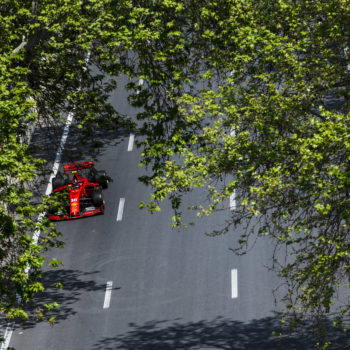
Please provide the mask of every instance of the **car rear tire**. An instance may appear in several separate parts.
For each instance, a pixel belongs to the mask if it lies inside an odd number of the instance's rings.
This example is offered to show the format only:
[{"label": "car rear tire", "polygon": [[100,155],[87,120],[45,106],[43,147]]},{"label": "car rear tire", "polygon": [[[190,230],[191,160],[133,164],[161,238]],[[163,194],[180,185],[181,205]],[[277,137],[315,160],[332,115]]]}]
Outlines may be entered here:
[{"label": "car rear tire", "polygon": [[95,174],[93,183],[94,182],[98,183],[103,189],[106,189],[108,186],[108,178],[105,171],[101,170],[103,171],[97,171],[96,176]]},{"label": "car rear tire", "polygon": [[97,190],[92,193],[92,201],[94,205],[94,206],[99,207],[103,204],[103,198],[102,191],[98,190]]},{"label": "car rear tire", "polygon": [[57,176],[52,179],[52,186],[53,190],[54,190],[65,185],[65,182],[62,176],[59,175],[61,174],[57,174]]}]

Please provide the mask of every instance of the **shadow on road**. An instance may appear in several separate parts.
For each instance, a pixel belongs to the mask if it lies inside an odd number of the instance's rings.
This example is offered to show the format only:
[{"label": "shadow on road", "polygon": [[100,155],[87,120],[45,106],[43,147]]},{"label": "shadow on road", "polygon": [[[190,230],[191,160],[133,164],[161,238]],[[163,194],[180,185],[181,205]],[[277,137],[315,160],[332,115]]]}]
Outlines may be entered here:
[{"label": "shadow on road", "polygon": [[[68,137],[64,147],[64,151],[62,157],[62,162],[75,162],[80,159],[91,158],[96,158],[103,152],[105,148],[119,144],[124,138],[129,136],[130,132],[126,129],[114,130],[95,130],[93,134],[89,136],[89,139],[84,138],[82,132],[74,125],[72,125],[69,130]],[[30,146],[30,153],[36,158],[44,159],[49,164],[54,162],[57,151],[59,148],[63,131],[63,126],[57,127],[45,127],[37,128],[33,134]]]},{"label": "shadow on road", "polygon": [[[308,339],[312,333],[310,327],[303,328],[303,334],[299,333],[291,334],[287,336],[278,337],[272,333],[281,326],[280,315],[253,321],[246,323],[226,319],[219,317],[211,321],[204,321],[189,323],[181,323],[181,319],[171,323],[168,321],[156,321],[148,322],[143,325],[129,324],[131,330],[126,334],[102,338],[94,344],[91,350],[110,350],[114,349],[125,350],[187,350],[191,349],[202,350],[212,350],[216,349],[239,350],[309,350],[314,349],[315,339]],[[333,328],[330,337],[332,344],[328,349],[330,350],[349,349],[349,338],[342,330]]]},{"label": "shadow on road", "polygon": [[[47,320],[51,315],[55,317],[56,324],[77,313],[74,304],[78,302],[83,294],[86,295],[87,293],[96,291],[100,292],[105,290],[106,286],[105,284],[97,284],[94,280],[99,271],[85,272],[77,270],[58,269],[58,270],[47,271],[43,273],[43,285],[46,287],[45,292],[38,294],[33,303],[34,307],[25,310],[31,314],[35,314],[35,310],[48,303],[56,302],[61,306],[57,309],[54,309],[51,313],[46,315]],[[29,321],[22,322],[17,325],[19,328],[26,329],[35,327],[41,321],[31,317]],[[61,290],[55,286],[56,281],[62,283],[63,287]]]},{"label": "shadow on road", "polygon": [[122,129],[117,131],[115,130],[95,130],[92,136],[91,134],[88,140],[84,138],[80,130],[76,127],[72,126],[69,132],[69,137],[65,146],[62,162],[64,163],[75,162],[80,159],[83,160],[90,159],[94,160],[98,160],[98,157],[109,147],[118,145],[123,139],[129,136],[130,132],[126,130]]},{"label": "shadow on road", "polygon": [[[109,147],[117,145],[130,135],[129,131],[125,129],[115,130],[95,130],[88,140],[84,138],[81,131],[76,125],[72,125],[69,130],[68,136],[60,160],[61,165],[66,163],[70,163],[89,160],[96,161],[97,168],[99,158]],[[41,159],[45,161],[45,165],[38,173],[39,176],[31,183],[31,189],[35,196],[36,200],[42,196],[46,189],[48,179],[55,161],[57,151],[59,150],[64,126],[41,127],[36,128],[32,136],[29,147],[29,151],[32,156],[37,159]]]}]

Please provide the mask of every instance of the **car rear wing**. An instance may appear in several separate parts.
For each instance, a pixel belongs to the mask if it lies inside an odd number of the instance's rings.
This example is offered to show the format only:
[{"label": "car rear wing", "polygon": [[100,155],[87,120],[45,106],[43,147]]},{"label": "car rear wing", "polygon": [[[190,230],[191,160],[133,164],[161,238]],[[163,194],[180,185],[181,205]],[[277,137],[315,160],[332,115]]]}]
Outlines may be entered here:
[{"label": "car rear wing", "polygon": [[93,162],[91,161],[87,161],[85,162],[73,163],[69,164],[65,164],[64,167],[64,171],[74,171],[83,169],[87,168],[91,168],[93,166]]}]

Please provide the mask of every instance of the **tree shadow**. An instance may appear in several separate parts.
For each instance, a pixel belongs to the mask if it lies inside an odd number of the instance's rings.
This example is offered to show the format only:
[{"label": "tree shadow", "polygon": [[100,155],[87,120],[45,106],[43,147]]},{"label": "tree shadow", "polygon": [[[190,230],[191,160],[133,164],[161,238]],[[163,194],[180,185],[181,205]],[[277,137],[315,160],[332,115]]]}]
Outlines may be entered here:
[{"label": "tree shadow", "polygon": [[[44,272],[43,275],[42,282],[45,288],[44,292],[38,294],[30,305],[25,309],[31,316],[29,320],[20,322],[16,325],[20,328],[26,329],[35,327],[40,322],[46,322],[35,317],[36,311],[38,309],[44,309],[44,305],[49,303],[56,302],[60,305],[58,309],[54,309],[46,314],[45,315],[45,320],[52,316],[55,316],[55,324],[63,321],[76,314],[75,304],[79,301],[82,295],[91,292],[100,292],[105,290],[106,285],[96,283],[94,275],[99,273],[99,271],[84,272],[79,270],[65,269],[59,269]],[[56,286],[57,281],[63,284],[62,290]]]},{"label": "tree shadow", "polygon": [[[126,137],[131,133],[126,129],[112,130],[98,129],[94,130],[93,134],[89,135],[89,139],[85,138],[83,133],[76,125],[72,125],[69,129],[69,131],[62,155],[62,162],[75,162],[79,159],[87,158],[97,158],[106,148],[117,145]],[[28,151],[36,158],[44,159],[49,164],[55,161],[56,154],[59,148],[64,128],[63,124],[62,126],[40,127],[36,128],[32,136]]]},{"label": "tree shadow", "polygon": [[[72,125],[69,130],[68,136],[60,160],[61,165],[65,163],[70,163],[89,160],[97,161],[108,148],[119,145],[131,132],[126,129],[114,130],[96,129],[91,137],[82,142],[83,134],[81,130],[76,125]],[[41,170],[37,172],[39,176],[30,183],[30,188],[34,195],[34,202],[40,201],[42,195],[45,191],[47,184],[47,180],[51,173],[58,149],[59,150],[64,127],[62,124],[61,126],[37,127],[32,136],[28,151],[35,159],[42,159],[46,162]],[[61,166],[59,171],[63,171]]]},{"label": "tree shadow", "polygon": [[39,158],[43,159],[47,162],[54,162],[55,158],[60,142],[63,130],[63,126],[52,126],[48,127],[36,127],[31,138],[29,146],[29,151],[35,158]]},{"label": "tree shadow", "polygon": [[[179,319],[172,322],[168,321],[151,321],[139,326],[133,323],[129,324],[130,330],[125,334],[102,338],[93,345],[92,350],[110,350],[114,349],[125,350],[186,350],[191,349],[212,350],[216,349],[239,350],[314,350],[316,340],[311,338],[312,326],[307,324],[301,331],[279,337],[272,332],[280,330],[281,324],[281,316],[277,314],[275,316],[252,321],[247,323],[218,317],[211,321],[205,321],[182,323]],[[332,328],[329,339],[332,343],[328,349],[350,349],[349,336],[339,328]],[[332,327],[329,322],[328,327]]]},{"label": "tree shadow", "polygon": [[114,130],[98,129],[94,130],[93,134],[89,135],[89,139],[85,138],[83,132],[75,126],[71,126],[63,155],[62,161],[67,163],[72,162],[76,162],[78,158],[84,160],[88,158],[94,160],[98,160],[98,158],[108,148],[116,146],[122,142],[124,138],[128,137],[131,132],[125,129]]}]

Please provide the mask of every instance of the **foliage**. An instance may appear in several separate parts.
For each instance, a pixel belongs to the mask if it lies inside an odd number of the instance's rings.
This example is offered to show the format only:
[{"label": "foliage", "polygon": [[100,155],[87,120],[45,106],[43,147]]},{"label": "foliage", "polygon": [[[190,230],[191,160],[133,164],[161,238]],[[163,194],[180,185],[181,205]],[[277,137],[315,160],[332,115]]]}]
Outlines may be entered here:
[{"label": "foliage", "polygon": [[[285,297],[287,312],[293,317],[290,324],[296,324],[304,317],[312,316],[314,320],[320,319],[329,311],[341,286],[348,288],[349,270],[349,141],[349,56],[347,52],[350,43],[347,23],[350,17],[350,5],[344,0],[322,1],[208,1],[160,1],[149,3],[142,9],[144,16],[131,24],[130,30],[134,30],[134,50],[137,54],[138,63],[131,76],[139,76],[146,80],[140,92],[130,97],[130,103],[144,110],[137,117],[145,123],[140,130],[146,137],[143,147],[143,164],[152,166],[152,174],[141,179],[155,188],[147,208],[151,211],[159,210],[159,202],[167,198],[171,199],[175,213],[175,226],[182,225],[181,204],[182,192],[198,188],[208,192],[209,205],[203,208],[198,202],[193,205],[200,215],[209,215],[215,210],[228,207],[228,198],[234,192],[239,205],[233,213],[222,234],[238,225],[246,225],[246,231],[239,241],[237,252],[244,252],[251,236],[270,236],[276,247],[285,249],[286,261],[274,256],[274,267],[287,282],[287,292]],[[341,317],[348,315],[349,302],[337,309],[337,315]],[[143,24],[148,30],[146,35],[138,35]],[[141,89],[135,84],[130,84],[130,88]]]},{"label": "foliage", "polygon": [[[61,247],[62,243],[54,226],[42,215],[52,204],[53,198],[40,199],[37,195],[41,176],[46,169],[44,160],[34,157],[28,144],[31,135],[28,131],[32,126],[52,128],[62,125],[68,113],[74,112],[75,122],[91,139],[97,127],[115,127],[124,123],[124,118],[118,115],[107,102],[108,94],[115,86],[115,82],[101,74],[97,74],[87,62],[90,51],[92,64],[106,44],[111,31],[107,8],[112,5],[110,1],[78,1],[68,0],[46,1],[5,1],[0,4],[0,183],[0,239],[1,243],[0,260],[0,311],[10,318],[26,318],[30,316],[25,310],[25,306],[44,288],[40,281],[43,268],[46,260],[45,251],[51,247]],[[39,242],[34,241],[31,237],[39,229],[41,233]],[[47,264],[55,268],[61,263],[54,259]],[[54,153],[58,146],[60,135],[52,143]],[[45,314],[43,308],[37,311],[37,317],[42,318]],[[46,309],[50,310],[58,305],[54,303],[47,305]]]},{"label": "foliage", "polygon": [[[42,263],[42,252],[54,242],[56,233],[46,220],[36,223],[37,214],[47,207],[46,201],[40,206],[33,206],[33,195],[29,186],[43,165],[42,161],[32,157],[22,139],[30,122],[56,125],[68,113],[74,111],[76,121],[87,137],[92,137],[96,128],[123,125],[130,120],[118,114],[108,103],[108,94],[117,84],[107,76],[129,75],[130,105],[141,108],[138,118],[139,132],[144,135],[142,164],[151,168],[152,175],[140,179],[155,188],[147,208],[152,212],[159,210],[159,201],[169,198],[175,211],[174,226],[182,225],[181,201],[184,190],[202,189],[208,194],[209,206],[192,203],[199,216],[208,215],[220,208],[228,209],[228,199],[234,191],[238,205],[222,233],[244,224],[247,230],[239,239],[237,253],[243,253],[252,236],[269,236],[276,246],[284,248],[288,257],[286,261],[274,257],[274,267],[287,282],[286,307],[297,322],[302,315],[321,318],[331,307],[340,285],[348,283],[349,273],[349,85],[349,29],[350,7],[346,0],[318,1],[284,0],[265,1],[257,0],[151,0],[29,1],[4,1],[0,7],[0,92],[0,168],[0,199],[5,231],[12,233],[6,243],[12,260],[2,265],[4,287],[3,310],[14,316],[15,291],[28,301],[42,287],[38,284]],[[46,232],[43,243],[36,245],[26,236],[38,226]],[[348,314],[348,303],[337,312],[340,317]],[[144,80],[142,87],[137,83],[139,78]],[[88,55],[92,65],[85,63]],[[29,265],[30,274],[24,273]]]}]

